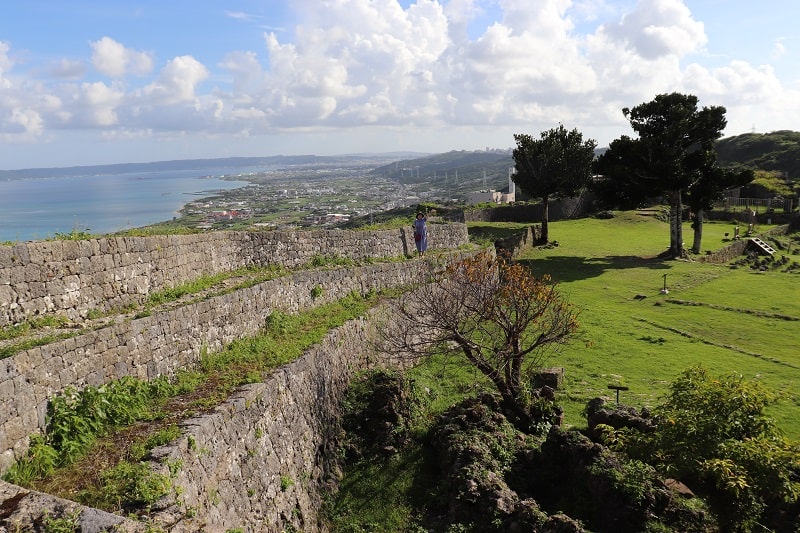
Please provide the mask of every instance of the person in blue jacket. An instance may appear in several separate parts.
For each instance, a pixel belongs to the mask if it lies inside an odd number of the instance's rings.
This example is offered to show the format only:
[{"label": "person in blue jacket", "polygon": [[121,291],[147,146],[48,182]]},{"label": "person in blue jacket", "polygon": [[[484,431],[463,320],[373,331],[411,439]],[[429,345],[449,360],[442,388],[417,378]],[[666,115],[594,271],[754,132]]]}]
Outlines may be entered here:
[{"label": "person in blue jacket", "polygon": [[421,212],[417,212],[416,219],[413,224],[415,244],[419,256],[423,258],[426,250],[427,250],[428,242],[427,226],[426,223],[427,219],[425,214]]}]

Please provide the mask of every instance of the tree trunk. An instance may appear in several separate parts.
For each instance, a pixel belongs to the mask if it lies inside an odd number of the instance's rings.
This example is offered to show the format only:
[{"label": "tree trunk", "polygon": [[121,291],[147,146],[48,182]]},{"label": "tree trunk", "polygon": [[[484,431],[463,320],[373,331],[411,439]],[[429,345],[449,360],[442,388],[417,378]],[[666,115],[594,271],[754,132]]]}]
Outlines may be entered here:
[{"label": "tree trunk", "polygon": [[669,252],[672,258],[682,257],[683,253],[682,218],[682,199],[680,190],[676,190],[667,194],[670,206],[670,247]]},{"label": "tree trunk", "polygon": [[549,242],[548,220],[549,220],[549,196],[542,196],[542,221],[541,223],[542,229],[540,242],[545,244]]},{"label": "tree trunk", "polygon": [[692,252],[698,254],[701,250],[702,236],[703,232],[704,210],[700,209],[695,213],[695,217],[692,225],[693,229],[693,239]]}]

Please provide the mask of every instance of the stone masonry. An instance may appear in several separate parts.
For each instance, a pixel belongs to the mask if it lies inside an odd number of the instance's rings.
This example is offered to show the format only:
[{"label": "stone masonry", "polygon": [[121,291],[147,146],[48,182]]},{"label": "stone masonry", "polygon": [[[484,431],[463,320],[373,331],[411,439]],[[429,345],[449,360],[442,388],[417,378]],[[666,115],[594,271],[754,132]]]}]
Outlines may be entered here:
[{"label": "stone masonry", "polygon": [[[376,326],[372,317],[353,321],[329,334],[325,341],[294,362],[276,371],[267,381],[246,387],[212,414],[187,423],[185,436],[172,446],[160,450],[161,458],[183,462],[175,483],[184,491],[179,499],[167,502],[157,520],[169,531],[195,531],[198,524],[208,532],[243,526],[245,531],[280,531],[288,524],[305,531],[317,531],[316,513],[321,502],[318,488],[330,478],[327,469],[339,398],[353,372],[371,363],[367,331]],[[256,334],[272,311],[294,312],[355,293],[407,285],[418,280],[427,267],[424,261],[395,261],[353,268],[307,270],[168,311],[121,323],[19,353],[0,361],[0,472],[6,469],[27,450],[28,435],[43,430],[48,399],[66,388],[100,384],[128,375],[146,380],[196,363],[203,348],[213,352],[239,337]],[[37,309],[28,302],[52,303],[37,312],[60,312],[79,316],[87,310],[104,306],[103,294],[122,302],[146,296],[149,291],[186,282],[202,274],[285,261],[287,266],[306,265],[314,255],[362,258],[406,255],[407,238],[403,230],[392,232],[326,232],[305,232],[268,242],[266,234],[219,233],[197,236],[143,239],[77,242],[38,243],[0,248],[0,287],[15,294],[13,302],[0,298],[5,319]],[[431,226],[431,243],[439,248],[457,248],[468,243],[465,225],[456,224]],[[0,510],[10,501],[39,501],[48,497],[0,482]],[[77,275],[70,298],[57,299],[48,290],[67,287],[66,283],[38,286],[29,280],[35,273],[63,280]],[[171,242],[188,253],[205,250],[187,263],[168,248]],[[100,253],[105,259],[98,262],[93,255],[74,257],[75,250]],[[137,524],[127,522],[117,530],[139,531]],[[51,509],[66,509],[65,503],[52,499]],[[110,249],[124,243],[126,252],[112,253]],[[102,513],[84,509],[95,521]],[[102,530],[83,524],[81,531]],[[66,245],[58,256],[58,244]],[[8,508],[0,516],[14,514]],[[41,511],[43,504],[31,504]]]},{"label": "stone masonry", "polygon": [[[406,229],[378,231],[352,231],[328,230],[281,232],[210,232],[205,234],[144,237],[115,237],[74,241],[66,240],[19,243],[14,245],[0,245],[0,326],[17,323],[40,315],[58,314],[78,322],[92,312],[106,312],[144,301],[149,294],[196,279],[202,275],[211,275],[247,267],[280,266],[294,268],[309,264],[315,256],[346,258],[357,260],[378,257],[397,257],[410,255],[414,248],[410,226]],[[463,224],[429,224],[430,248],[456,248],[467,241],[467,229]]]},{"label": "stone masonry", "polygon": [[25,527],[48,512],[51,516],[79,515],[78,530],[84,533],[104,531],[141,532],[150,530],[180,532],[241,530],[246,532],[325,531],[317,517],[325,490],[336,475],[330,471],[337,448],[341,399],[354,372],[374,365],[405,366],[410,361],[379,359],[370,348],[370,340],[385,315],[379,308],[330,332],[322,342],[308,350],[301,358],[274,371],[264,382],[246,385],[211,413],[188,420],[182,425],[183,435],[173,443],[153,451],[152,468],[167,475],[169,463],[181,465],[173,481],[175,490],[158,504],[147,525],[40,493],[29,491],[0,481],[0,525]]}]

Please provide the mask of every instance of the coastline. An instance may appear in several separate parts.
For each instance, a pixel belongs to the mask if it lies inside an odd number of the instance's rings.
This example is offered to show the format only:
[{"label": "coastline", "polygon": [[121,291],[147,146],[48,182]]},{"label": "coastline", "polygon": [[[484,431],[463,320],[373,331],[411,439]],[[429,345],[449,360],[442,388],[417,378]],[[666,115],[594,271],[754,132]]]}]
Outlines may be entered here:
[{"label": "coastline", "polygon": [[242,179],[225,179],[221,176],[211,176],[206,170],[197,170],[186,176],[190,171],[119,175],[93,175],[58,178],[35,178],[0,181],[0,242],[20,242],[51,239],[70,234],[105,235],[136,228],[141,228],[177,219],[187,205],[199,199],[212,198],[232,189],[243,187],[250,184]]}]

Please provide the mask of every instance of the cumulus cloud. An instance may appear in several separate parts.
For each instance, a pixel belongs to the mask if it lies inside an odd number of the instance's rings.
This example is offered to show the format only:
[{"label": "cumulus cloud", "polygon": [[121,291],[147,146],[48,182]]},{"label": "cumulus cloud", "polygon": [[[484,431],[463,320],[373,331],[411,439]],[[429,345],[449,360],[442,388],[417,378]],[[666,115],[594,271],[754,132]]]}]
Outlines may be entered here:
[{"label": "cumulus cloud", "polygon": [[98,41],[92,42],[91,47],[93,51],[91,60],[95,69],[111,78],[120,78],[130,73],[140,76],[148,74],[153,69],[153,62],[150,54],[129,49],[120,43],[109,37],[103,37]]},{"label": "cumulus cloud", "polygon": [[603,29],[611,41],[621,43],[624,47],[632,49],[639,56],[645,59],[654,60],[668,55],[681,56],[697,50],[707,42],[703,23],[693,19],[690,10],[679,0],[640,0],[635,9],[624,17],[617,23],[605,25]]},{"label": "cumulus cloud", "polygon": [[86,83],[81,86],[79,101],[80,109],[84,110],[85,124],[92,126],[109,126],[117,124],[118,120],[116,108],[123,100],[125,94],[120,90],[110,86],[102,82],[95,82],[93,83]]},{"label": "cumulus cloud", "polygon": [[[292,31],[263,33],[259,49],[229,51],[212,65],[192,55],[173,56],[157,69],[151,53],[135,50],[108,36],[89,44],[90,59],[61,59],[50,64],[50,80],[37,80],[30,73],[14,76],[10,45],[0,42],[0,128],[7,139],[29,140],[54,128],[96,128],[111,136],[133,137],[157,132],[256,135],[261,133],[374,127],[422,129],[503,127],[511,134],[518,131],[534,132],[563,123],[568,127],[593,128],[626,126],[620,108],[647,101],[657,94],[673,91],[697,93],[703,105],[726,105],[730,114],[760,106],[782,110],[784,117],[798,117],[800,97],[783,85],[772,67],[735,60],[712,68],[701,64],[708,40],[703,23],[695,18],[682,0],[640,0],[627,13],[616,13],[606,0],[417,0],[406,7],[396,0],[291,0],[297,19]],[[253,30],[257,15],[229,11],[223,15]],[[90,65],[107,79],[89,78],[85,66]],[[477,21],[485,25],[476,32]]]},{"label": "cumulus cloud", "polygon": [[195,101],[195,89],[197,85],[208,77],[209,73],[205,66],[191,56],[179,56],[169,61],[159,74],[158,80],[148,85],[142,90],[136,93],[142,103],[149,105],[166,105],[190,102]]},{"label": "cumulus cloud", "polygon": [[52,102],[52,98],[33,83],[19,81],[11,75],[15,64],[10,55],[11,48],[8,43],[0,41],[0,142],[29,141],[36,139],[45,132],[45,123],[42,115],[43,110],[36,107],[47,109]]},{"label": "cumulus cloud", "polygon": [[0,89],[9,88],[11,85],[10,81],[6,79],[6,73],[12,68],[13,64],[8,54],[10,50],[10,45],[6,42],[0,41]]}]

